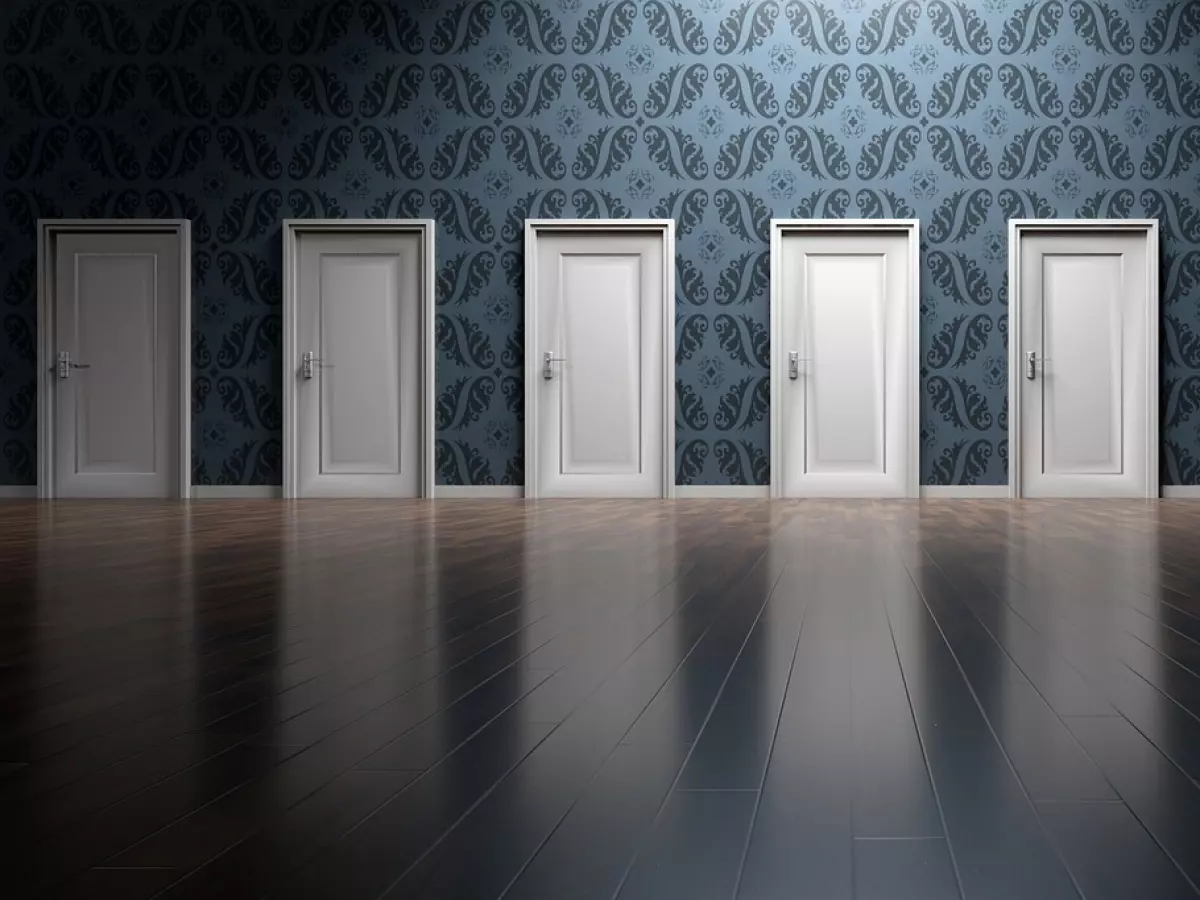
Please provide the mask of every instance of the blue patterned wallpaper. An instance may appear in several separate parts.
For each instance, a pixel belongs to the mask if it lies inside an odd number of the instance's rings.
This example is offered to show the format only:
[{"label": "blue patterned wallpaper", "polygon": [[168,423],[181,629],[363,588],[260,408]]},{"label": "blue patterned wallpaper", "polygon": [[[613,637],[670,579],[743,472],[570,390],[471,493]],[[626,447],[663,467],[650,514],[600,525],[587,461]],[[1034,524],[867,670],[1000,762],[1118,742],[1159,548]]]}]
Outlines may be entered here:
[{"label": "blue patterned wallpaper", "polygon": [[195,483],[268,484],[280,482],[280,219],[289,216],[435,217],[439,222],[437,468],[442,484],[522,482],[521,221],[526,217],[669,216],[678,220],[677,449],[680,483],[742,484],[768,481],[768,224],[770,217],[919,217],[923,224],[921,481],[942,484],[1002,484],[1007,470],[1005,222],[1008,217],[1154,216],[1162,221],[1164,242],[1164,480],[1200,484],[1200,218],[1196,207],[1200,146],[1200,3],[1156,0],[540,0],[235,0],[23,0],[0,8],[4,92],[0,99],[0,483],[29,484],[35,479],[35,218],[63,216],[185,216],[194,219],[195,316],[193,406]]}]

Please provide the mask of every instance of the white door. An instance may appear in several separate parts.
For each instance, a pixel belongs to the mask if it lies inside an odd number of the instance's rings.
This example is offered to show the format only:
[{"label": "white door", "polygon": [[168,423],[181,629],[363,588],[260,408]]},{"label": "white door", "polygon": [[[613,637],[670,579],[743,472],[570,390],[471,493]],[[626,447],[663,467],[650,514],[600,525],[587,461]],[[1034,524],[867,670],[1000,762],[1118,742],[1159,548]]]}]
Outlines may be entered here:
[{"label": "white door", "polygon": [[305,231],[297,233],[296,346],[288,377],[295,378],[296,497],[417,497],[422,491],[423,378],[422,343],[423,238],[420,233],[318,232]]},{"label": "white door", "polygon": [[914,260],[917,237],[915,223],[879,227],[773,222],[774,339],[772,348],[774,456],[772,471],[773,495],[783,497],[906,497],[916,493],[916,374]]},{"label": "white door", "polygon": [[1145,231],[1018,230],[1019,340],[1009,376],[1019,387],[1019,491],[1025,497],[1155,497],[1158,485],[1149,485],[1152,457],[1158,451],[1148,438],[1157,416],[1157,401],[1149,399],[1158,381],[1157,364],[1151,362],[1151,341],[1158,336],[1148,313],[1154,283],[1147,267],[1150,263]]},{"label": "white door", "polygon": [[667,412],[664,337],[673,302],[669,282],[673,253],[671,228],[639,230],[546,226],[526,230],[532,246],[533,282],[527,286],[527,321],[535,321],[527,347],[527,416],[533,434],[527,433],[528,446],[533,447],[527,495],[545,497],[661,497],[669,493]]},{"label": "white door", "polygon": [[62,498],[145,498],[178,496],[181,482],[181,309],[181,264],[179,238],[175,233],[61,233],[54,238],[55,293],[52,385],[54,390],[54,496]]}]

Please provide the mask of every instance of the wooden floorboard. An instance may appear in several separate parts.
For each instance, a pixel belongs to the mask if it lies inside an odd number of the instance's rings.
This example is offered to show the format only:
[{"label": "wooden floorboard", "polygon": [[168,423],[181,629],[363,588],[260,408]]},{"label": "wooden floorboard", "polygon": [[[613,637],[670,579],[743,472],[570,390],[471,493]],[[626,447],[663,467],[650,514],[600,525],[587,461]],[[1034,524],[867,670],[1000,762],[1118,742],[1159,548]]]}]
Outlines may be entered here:
[{"label": "wooden floorboard", "polygon": [[1181,898],[1200,893],[1200,503],[1049,501],[352,501],[0,502],[0,800],[11,837],[0,846],[6,898],[336,898],[340,900],[631,900],[635,898],[946,900]]}]

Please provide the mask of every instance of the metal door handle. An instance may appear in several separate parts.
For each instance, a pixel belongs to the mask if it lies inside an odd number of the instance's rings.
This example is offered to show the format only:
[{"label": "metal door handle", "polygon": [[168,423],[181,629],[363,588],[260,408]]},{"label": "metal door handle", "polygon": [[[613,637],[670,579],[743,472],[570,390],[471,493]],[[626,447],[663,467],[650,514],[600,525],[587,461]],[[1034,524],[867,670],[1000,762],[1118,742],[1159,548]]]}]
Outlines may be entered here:
[{"label": "metal door handle", "polygon": [[91,368],[91,364],[81,364],[71,361],[70,351],[59,351],[57,358],[57,368],[59,379],[65,379],[69,378],[71,369],[86,369]]},{"label": "metal door handle", "polygon": [[543,367],[542,372],[544,380],[551,380],[553,376],[552,364],[556,362],[566,362],[566,357],[555,357],[552,351],[546,351],[543,355]]},{"label": "metal door handle", "polygon": [[[1036,368],[1038,361],[1036,351],[1026,351],[1026,378],[1033,381],[1036,377]],[[1043,357],[1040,361],[1043,365],[1043,375],[1044,373],[1044,364],[1052,360]]]},{"label": "metal door handle", "polygon": [[302,360],[301,373],[303,378],[307,380],[312,379],[317,368],[333,368],[332,364],[327,363],[316,357],[314,351],[305,351],[302,355]]},{"label": "metal door handle", "polygon": [[800,358],[797,351],[790,351],[788,355],[788,373],[790,379],[795,380],[799,378],[799,363],[812,361],[808,358]]}]

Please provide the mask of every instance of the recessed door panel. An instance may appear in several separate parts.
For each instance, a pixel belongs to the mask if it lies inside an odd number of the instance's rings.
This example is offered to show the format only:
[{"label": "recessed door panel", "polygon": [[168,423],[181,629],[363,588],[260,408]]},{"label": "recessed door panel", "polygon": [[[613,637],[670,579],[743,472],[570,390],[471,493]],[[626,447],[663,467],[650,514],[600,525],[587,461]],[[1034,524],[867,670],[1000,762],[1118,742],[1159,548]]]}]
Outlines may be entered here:
[{"label": "recessed door panel", "polygon": [[665,231],[608,230],[598,228],[535,231],[531,302],[536,323],[535,335],[526,351],[533,355],[535,376],[526,383],[527,403],[536,404],[531,416],[538,497],[659,497],[664,493],[664,307],[668,301],[664,275],[670,263]]},{"label": "recessed door panel", "polygon": [[608,256],[564,254],[561,259],[563,352],[568,366],[562,370],[561,413],[563,425],[560,473],[572,475],[636,474],[641,471],[641,335],[642,325],[641,256]]},{"label": "recessed door panel", "polygon": [[291,377],[295,379],[297,493],[303,497],[417,497],[421,491],[422,376],[421,303],[424,258],[422,236],[419,232],[386,234],[304,231],[298,236],[296,318],[297,344]]},{"label": "recessed door panel", "polygon": [[1147,305],[1150,301],[1146,234],[1129,230],[1039,230],[1030,225],[1019,230],[1020,333],[1015,351],[1019,371],[1009,373],[1020,396],[1019,478],[1021,495],[1032,497],[1145,497],[1149,468],[1147,438],[1154,412],[1147,402],[1149,379],[1150,338]]},{"label": "recessed door panel", "polygon": [[178,237],[172,233],[122,232],[59,234],[55,247],[55,360],[65,352],[69,361],[52,372],[55,394],[55,497],[169,497],[179,490],[181,393],[179,379],[181,287]]},{"label": "recessed door panel", "polygon": [[886,328],[885,259],[882,255],[812,255],[807,257],[808,343],[809,376],[802,381],[808,394],[805,469],[809,474],[855,472],[883,474],[887,468],[884,456],[886,391],[884,340]]},{"label": "recessed door panel", "polygon": [[1121,383],[1121,257],[1116,255],[1047,254],[1043,256],[1044,301],[1043,306],[1045,360],[1041,385],[1044,402],[1043,471],[1049,473],[1080,474],[1118,474],[1122,466]]},{"label": "recessed door panel", "polygon": [[823,229],[818,223],[799,227],[777,222],[773,269],[776,346],[772,346],[774,457],[772,479],[777,497],[903,497],[912,493],[915,444],[912,423],[914,353],[910,339],[915,301],[911,285],[911,245],[915,237],[909,227],[834,224]]},{"label": "recessed door panel", "polygon": [[330,361],[321,365],[321,454],[319,472],[328,475],[360,474],[395,475],[401,472],[402,373],[400,362],[401,340],[397,302],[401,278],[398,255],[321,254],[320,315],[320,359]]},{"label": "recessed door panel", "polygon": [[152,473],[156,467],[156,403],[158,351],[155,328],[159,304],[154,254],[81,254],[76,257],[75,277],[78,359],[91,367],[76,380],[76,473]]}]

